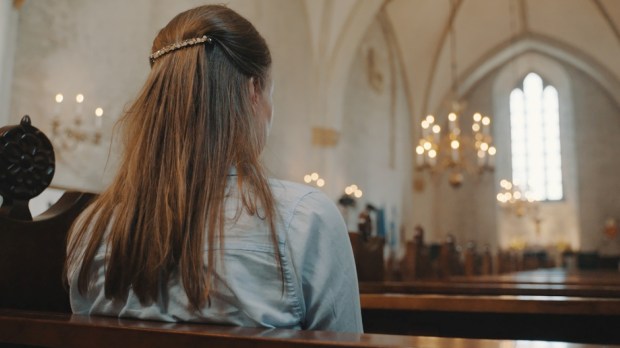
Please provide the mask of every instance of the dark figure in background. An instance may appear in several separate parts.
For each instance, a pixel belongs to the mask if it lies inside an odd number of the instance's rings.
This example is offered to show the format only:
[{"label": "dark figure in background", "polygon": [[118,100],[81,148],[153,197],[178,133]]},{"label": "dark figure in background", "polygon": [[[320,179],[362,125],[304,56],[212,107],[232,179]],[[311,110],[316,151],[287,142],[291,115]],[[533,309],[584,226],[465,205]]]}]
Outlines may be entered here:
[{"label": "dark figure in background", "polygon": [[421,225],[416,225],[414,229],[414,242],[419,246],[423,246],[424,244],[424,230]]},{"label": "dark figure in background", "polygon": [[375,211],[377,209],[373,205],[367,204],[364,210],[360,214],[358,220],[358,231],[362,236],[364,241],[368,241],[372,233],[372,220],[370,215],[371,211]]}]

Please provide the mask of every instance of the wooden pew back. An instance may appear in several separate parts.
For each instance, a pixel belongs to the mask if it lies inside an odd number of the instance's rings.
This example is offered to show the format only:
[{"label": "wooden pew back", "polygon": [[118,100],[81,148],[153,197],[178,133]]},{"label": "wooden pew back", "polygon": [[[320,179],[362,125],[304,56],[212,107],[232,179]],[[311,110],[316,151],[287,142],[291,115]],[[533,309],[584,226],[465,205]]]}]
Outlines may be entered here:
[{"label": "wooden pew back", "polygon": [[63,282],[62,273],[65,257],[66,234],[74,220],[93,198],[93,194],[74,192],[67,192],[48,211],[31,221],[18,220],[0,213],[0,308],[70,312],[68,295]]}]

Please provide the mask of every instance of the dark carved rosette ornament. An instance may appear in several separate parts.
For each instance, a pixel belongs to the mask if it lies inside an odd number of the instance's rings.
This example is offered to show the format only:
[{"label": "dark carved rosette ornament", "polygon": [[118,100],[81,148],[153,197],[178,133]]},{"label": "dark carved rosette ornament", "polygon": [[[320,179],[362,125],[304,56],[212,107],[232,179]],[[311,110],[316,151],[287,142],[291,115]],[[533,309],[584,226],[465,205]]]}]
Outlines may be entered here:
[{"label": "dark carved rosette ornament", "polygon": [[[53,147],[48,138],[38,129],[31,124],[30,116],[25,115],[19,125],[0,128],[0,194],[3,198],[3,208],[11,207],[16,208],[20,206],[27,209],[27,202],[38,195],[49,186],[54,175],[55,169],[55,159]],[[16,217],[29,217],[29,210],[25,216],[25,212],[13,212],[10,214],[18,213]]]}]

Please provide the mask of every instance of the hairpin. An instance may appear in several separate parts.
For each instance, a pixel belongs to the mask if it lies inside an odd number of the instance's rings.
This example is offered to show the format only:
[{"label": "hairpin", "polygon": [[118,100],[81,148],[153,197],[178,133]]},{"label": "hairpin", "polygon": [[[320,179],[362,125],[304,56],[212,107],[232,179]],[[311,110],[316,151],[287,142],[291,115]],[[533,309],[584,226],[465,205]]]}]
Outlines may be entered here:
[{"label": "hairpin", "polygon": [[160,49],[153,53],[149,57],[151,62],[153,62],[160,57],[166,54],[179,49],[200,44],[207,42],[209,45],[213,42],[212,38],[206,35],[198,38],[194,38],[185,40],[175,43],[171,44]]}]

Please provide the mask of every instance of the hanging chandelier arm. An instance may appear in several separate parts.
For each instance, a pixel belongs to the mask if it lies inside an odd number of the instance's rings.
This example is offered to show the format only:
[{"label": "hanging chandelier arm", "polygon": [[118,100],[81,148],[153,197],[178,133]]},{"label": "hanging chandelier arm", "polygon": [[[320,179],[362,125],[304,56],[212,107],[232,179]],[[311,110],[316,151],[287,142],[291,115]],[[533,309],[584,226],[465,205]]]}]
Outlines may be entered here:
[{"label": "hanging chandelier arm", "polygon": [[[454,26],[454,16],[449,24],[450,43],[451,65],[452,93],[454,99],[458,99],[458,78],[457,61],[456,40],[456,36]],[[454,0],[450,0],[451,12],[455,12],[452,10],[454,7]]]},{"label": "hanging chandelier arm", "polygon": [[423,105],[422,109],[424,115],[429,113],[428,107],[431,91],[433,86],[438,64],[439,58],[442,52],[445,41],[446,40],[455,18],[464,0],[455,0],[454,6],[452,8],[446,23],[444,27],[438,43],[433,54],[433,58],[431,62],[430,74],[428,75],[425,91],[425,95],[423,101]]}]

